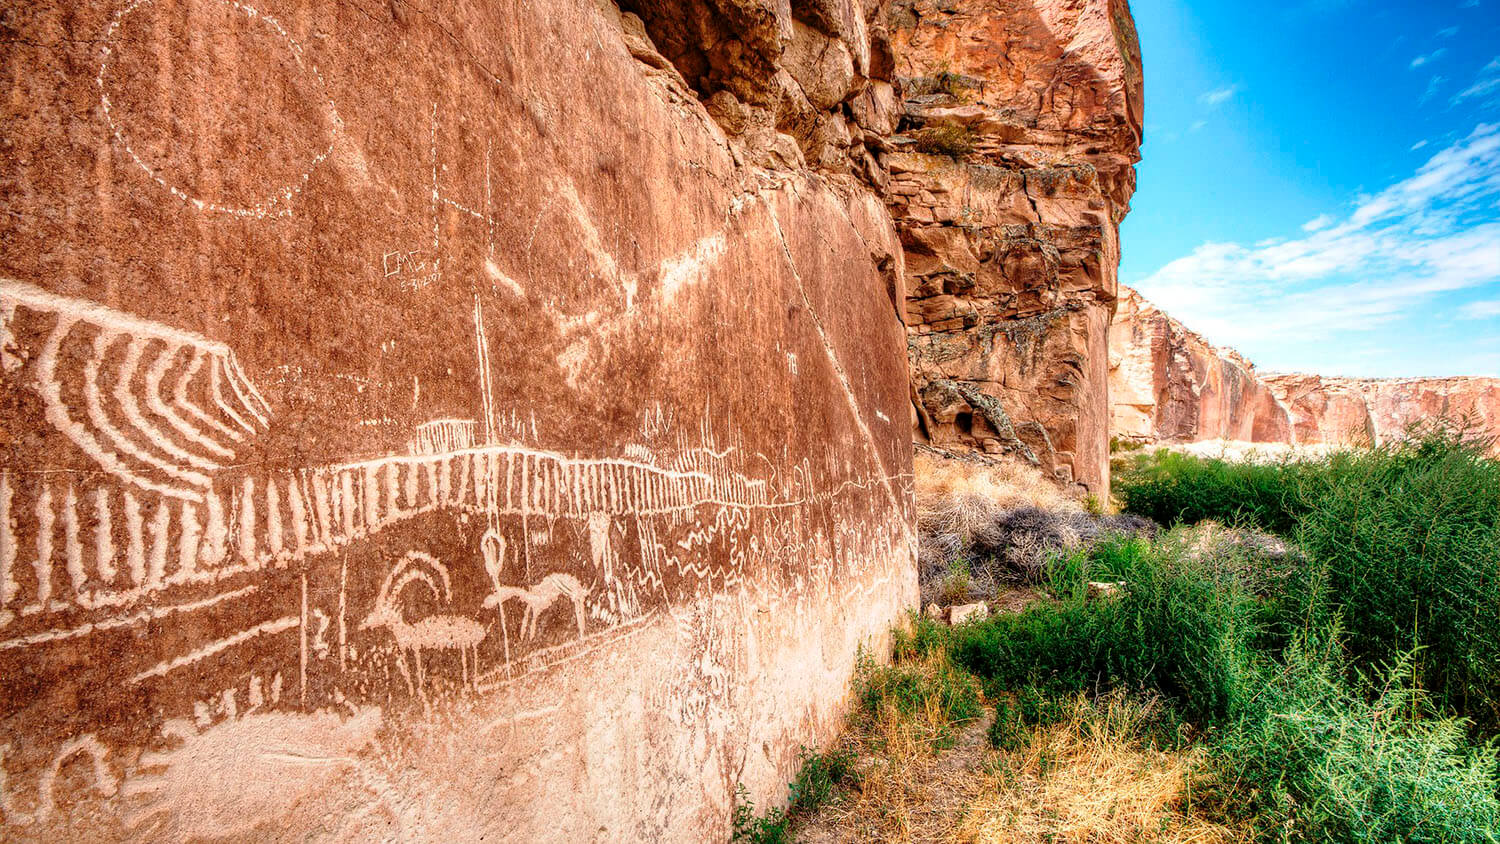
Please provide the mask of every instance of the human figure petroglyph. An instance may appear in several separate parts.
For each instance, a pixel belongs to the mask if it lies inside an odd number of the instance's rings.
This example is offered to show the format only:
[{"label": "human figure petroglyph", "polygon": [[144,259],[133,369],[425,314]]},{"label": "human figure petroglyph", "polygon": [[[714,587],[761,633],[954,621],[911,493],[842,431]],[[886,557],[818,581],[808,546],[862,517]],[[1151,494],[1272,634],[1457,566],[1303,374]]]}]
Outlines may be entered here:
[{"label": "human figure petroglyph", "polygon": [[[459,652],[464,682],[467,686],[478,669],[478,646],[486,634],[485,628],[468,617],[444,614],[431,615],[412,623],[406,621],[399,601],[405,586],[418,582],[425,584],[440,603],[446,604],[451,601],[451,586],[446,568],[432,556],[418,551],[407,553],[388,575],[376,597],[373,609],[360,625],[360,630],[371,630],[381,626],[387,629],[396,641],[401,670],[411,693],[418,694],[426,704],[425,677],[422,656],[424,650],[455,650]],[[408,654],[412,657],[416,670],[415,682],[405,662]],[[438,582],[419,566],[430,568],[439,575]]]},{"label": "human figure petroglyph", "polygon": [[484,600],[484,607],[502,608],[504,603],[512,598],[519,599],[526,608],[521,627],[521,636],[524,641],[534,638],[537,630],[538,617],[560,599],[566,598],[571,602],[580,640],[585,634],[584,598],[588,592],[577,578],[565,573],[552,573],[530,588],[494,585],[494,592]]}]

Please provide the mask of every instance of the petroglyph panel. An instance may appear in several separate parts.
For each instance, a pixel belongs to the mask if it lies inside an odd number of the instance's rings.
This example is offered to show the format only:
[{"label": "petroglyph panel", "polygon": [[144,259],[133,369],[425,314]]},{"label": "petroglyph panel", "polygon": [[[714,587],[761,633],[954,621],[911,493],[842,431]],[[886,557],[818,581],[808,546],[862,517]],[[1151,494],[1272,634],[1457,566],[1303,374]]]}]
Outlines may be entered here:
[{"label": "petroglyph panel", "polygon": [[581,0],[469,5],[263,0],[83,0],[22,5],[7,12],[6,190],[0,224],[0,786],[0,835],[9,840],[215,838],[693,840],[723,836],[736,783],[765,803],[789,777],[799,746],[825,739],[839,719],[858,645],[875,643],[915,594],[903,334],[873,253],[864,193],[853,182],[746,166],[681,84],[630,57],[615,8]]}]

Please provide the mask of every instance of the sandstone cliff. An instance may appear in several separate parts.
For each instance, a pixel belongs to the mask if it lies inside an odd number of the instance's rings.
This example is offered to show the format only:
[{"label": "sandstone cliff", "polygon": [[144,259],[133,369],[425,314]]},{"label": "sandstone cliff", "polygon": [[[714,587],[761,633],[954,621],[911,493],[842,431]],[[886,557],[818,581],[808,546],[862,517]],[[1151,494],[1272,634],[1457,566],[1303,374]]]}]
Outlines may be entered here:
[{"label": "sandstone cliff", "polygon": [[[0,838],[36,839],[724,840],[737,783],[763,806],[782,799],[801,746],[823,743],[840,721],[858,646],[875,645],[915,597],[901,246],[877,188],[887,181],[877,155],[899,116],[884,5],[856,0],[558,0],[440,3],[429,0],[49,0],[9,6],[0,21],[6,43],[0,301]],[[1059,257],[1028,233],[1031,260],[1051,268]]]},{"label": "sandstone cliff", "polygon": [[[1439,419],[1468,424],[1472,436],[1500,439],[1500,379],[1475,377],[1367,379],[1330,377],[1311,374],[1264,374],[1233,350],[1212,345],[1132,290],[1124,287],[1110,334],[1110,397],[1114,435],[1125,440],[1147,443],[1179,443],[1221,439],[1258,443],[1317,444],[1378,444],[1403,436],[1411,426]],[[1500,441],[1491,451],[1500,454]]]},{"label": "sandstone cliff", "polygon": [[1272,374],[1263,378],[1290,415],[1294,443],[1379,443],[1403,436],[1410,427],[1441,418],[1467,427],[1471,435],[1492,440],[1491,453],[1500,456],[1500,378],[1468,377],[1359,379],[1299,374]]},{"label": "sandstone cliff", "polygon": [[1190,442],[1219,439],[1253,442],[1291,442],[1291,428],[1287,413],[1251,364],[1231,349],[1217,348],[1129,288],[1124,286],[1109,334],[1110,360],[1109,386],[1113,436],[1137,442]]},{"label": "sandstone cliff", "polygon": [[[1129,207],[1141,135],[1142,78],[1137,36],[1125,0],[899,0],[889,16],[898,74],[905,96],[899,134],[890,142],[888,199],[906,253],[908,333],[918,438],[943,447],[1014,453],[1065,481],[1108,492],[1107,334],[1116,296],[1119,223]],[[875,100],[886,89],[873,86]]]}]

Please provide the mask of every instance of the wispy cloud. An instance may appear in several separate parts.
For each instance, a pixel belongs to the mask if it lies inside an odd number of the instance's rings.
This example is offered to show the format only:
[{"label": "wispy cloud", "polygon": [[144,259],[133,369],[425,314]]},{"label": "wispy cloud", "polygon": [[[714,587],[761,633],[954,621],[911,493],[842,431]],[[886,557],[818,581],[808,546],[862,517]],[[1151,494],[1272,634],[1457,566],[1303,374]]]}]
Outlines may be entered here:
[{"label": "wispy cloud", "polygon": [[1500,299],[1476,301],[1469,303],[1460,308],[1459,315],[1461,319],[1483,319],[1500,318]]},{"label": "wispy cloud", "polygon": [[1486,104],[1493,104],[1500,103],[1500,56],[1497,56],[1480,70],[1474,83],[1469,87],[1455,95],[1452,100],[1454,105],[1473,99],[1480,99]]},{"label": "wispy cloud", "polygon": [[1446,79],[1443,75],[1434,75],[1429,81],[1424,92],[1419,98],[1419,105],[1424,105],[1432,99],[1438,92]]},{"label": "wispy cloud", "polygon": [[1301,228],[1306,232],[1314,232],[1325,229],[1334,223],[1335,219],[1330,215],[1325,213],[1304,223]]},{"label": "wispy cloud", "polygon": [[1429,141],[1425,139],[1416,142],[1410,147],[1410,151],[1417,151],[1429,145]]},{"label": "wispy cloud", "polygon": [[1186,256],[1171,262],[1138,284],[1143,293],[1216,342],[1251,346],[1272,325],[1278,334],[1313,339],[1368,331],[1430,305],[1439,294],[1500,282],[1500,221],[1493,212],[1500,199],[1500,124],[1480,124],[1466,137],[1439,151],[1409,177],[1373,195],[1358,197],[1348,215],[1337,220],[1320,217],[1303,226],[1306,235],[1255,247],[1234,243],[1205,243]]},{"label": "wispy cloud", "polygon": [[1450,38],[1456,35],[1460,31],[1460,27],[1456,26],[1451,26],[1438,30],[1436,36],[1440,38]]},{"label": "wispy cloud", "polygon": [[1203,93],[1198,99],[1201,104],[1207,107],[1212,108],[1219,106],[1236,95],[1240,89],[1240,85],[1231,85]]},{"label": "wispy cloud", "polygon": [[1440,48],[1430,53],[1414,57],[1408,66],[1412,69],[1417,69],[1441,58],[1447,52],[1447,48]]},{"label": "wispy cloud", "polygon": [[1189,132],[1196,132],[1201,130],[1207,126],[1207,121],[1201,119],[1192,123],[1189,128]]}]

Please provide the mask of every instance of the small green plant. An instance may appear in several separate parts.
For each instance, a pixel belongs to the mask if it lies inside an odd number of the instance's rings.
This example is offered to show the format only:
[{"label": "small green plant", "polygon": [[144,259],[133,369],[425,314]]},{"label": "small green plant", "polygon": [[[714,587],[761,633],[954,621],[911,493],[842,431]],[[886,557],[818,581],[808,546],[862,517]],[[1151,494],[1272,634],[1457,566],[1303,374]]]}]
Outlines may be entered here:
[{"label": "small green plant", "polygon": [[784,811],[777,809],[768,810],[764,815],[757,815],[754,804],[749,798],[748,792],[742,784],[736,787],[736,799],[731,819],[732,825],[731,842],[747,844],[792,844],[789,819]]},{"label": "small green plant", "polygon": [[898,663],[936,657],[947,652],[952,628],[936,620],[913,611],[909,615],[909,623],[904,626],[897,626],[893,632],[893,656]]},{"label": "small green plant", "polygon": [[913,148],[918,152],[936,155],[943,155],[959,158],[973,151],[975,147],[976,135],[970,127],[956,125],[943,125],[932,127],[926,127],[911,133],[915,142]]},{"label": "small green plant", "polygon": [[941,584],[940,597],[946,604],[954,604],[963,602],[970,596],[972,579],[969,561],[961,556],[950,561],[948,572]]},{"label": "small green plant", "polygon": [[1092,515],[1099,516],[1105,515],[1106,508],[1104,502],[1095,493],[1088,493],[1083,498],[1082,503],[1086,511]]},{"label": "small green plant", "polygon": [[802,751],[802,761],[797,775],[789,787],[789,815],[812,813],[835,797],[839,786],[853,778],[855,755],[849,750],[834,750],[821,755],[804,747]]}]

